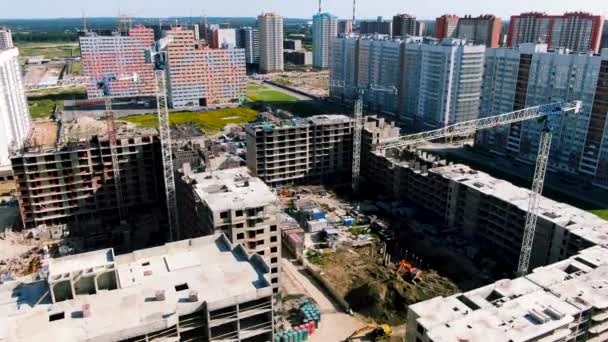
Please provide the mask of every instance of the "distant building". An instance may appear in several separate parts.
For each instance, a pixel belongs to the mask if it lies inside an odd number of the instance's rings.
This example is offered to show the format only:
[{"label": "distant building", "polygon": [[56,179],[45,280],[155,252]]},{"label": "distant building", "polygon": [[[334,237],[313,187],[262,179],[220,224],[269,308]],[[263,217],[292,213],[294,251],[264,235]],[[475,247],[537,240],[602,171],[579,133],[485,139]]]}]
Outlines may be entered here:
[{"label": "distant building", "polygon": [[283,44],[283,17],[274,13],[266,13],[258,16],[258,25],[260,44],[260,71],[263,73],[270,73],[279,71],[283,71],[284,67]]},{"label": "distant building", "polygon": [[459,17],[455,15],[444,15],[436,19],[435,26],[435,38],[442,40],[446,38],[455,38],[457,32]]},{"label": "distant building", "polygon": [[350,177],[350,173],[352,158],[352,135],[353,123],[351,118],[343,115],[320,115],[304,119],[295,119],[285,120],[278,123],[257,123],[248,125],[246,130],[247,154],[247,164],[252,173],[263,180],[267,184],[274,186],[296,182],[317,181],[342,181]]},{"label": "distant building", "polygon": [[603,49],[607,49],[608,47],[608,20],[604,22],[602,38],[601,47]]},{"label": "distant building", "polygon": [[422,21],[416,21],[416,29],[415,36],[417,36],[422,37],[426,35],[426,23]]},{"label": "distant building", "polygon": [[246,80],[245,49],[213,49],[197,44],[192,30],[184,30],[178,26],[164,33],[173,37],[173,41],[167,46],[167,74],[168,100],[173,108],[200,107],[214,106],[238,102],[241,97],[245,95]]},{"label": "distant building", "polygon": [[245,27],[237,30],[237,47],[240,48],[245,49],[245,56],[246,64],[251,66],[252,65],[259,65],[259,33],[257,28]]},{"label": "distant building", "polygon": [[351,19],[344,19],[338,21],[338,35],[343,34],[345,35],[353,32],[353,23]]},{"label": "distant building", "polygon": [[224,233],[233,244],[242,244],[249,253],[254,253],[262,257],[270,267],[269,272],[271,285],[276,294],[279,290],[279,272],[281,253],[281,238],[279,226],[279,219],[280,209],[277,198],[263,181],[256,177],[252,177],[249,170],[243,167],[211,172],[193,172],[185,167],[178,182],[178,195],[180,227],[178,234],[179,238],[185,238]]},{"label": "distant building", "polygon": [[128,79],[114,81],[110,85],[110,91],[113,96],[129,97],[144,96],[156,96],[156,87],[153,64],[146,63],[144,50],[154,45],[154,30],[142,26],[136,26],[128,30],[127,34],[116,32],[85,32],[79,37],[83,75],[92,79],[87,86],[88,99],[103,98],[103,91],[97,87],[96,82],[100,81],[108,74],[114,74],[126,78],[130,77],[136,74],[138,78],[138,82]]},{"label": "distant building", "polygon": [[302,41],[298,39],[285,39],[283,42],[283,49],[288,50],[298,50],[302,49]]},{"label": "distant building", "polygon": [[10,29],[5,27],[0,27],[0,50],[10,49],[14,47],[12,37],[12,33]]},{"label": "distant building", "polygon": [[473,17],[469,15],[459,19],[455,38],[464,39],[478,45],[484,45],[490,48],[496,48],[500,46],[501,19],[491,15],[484,15],[476,17]]},{"label": "distant building", "polygon": [[[608,188],[608,129],[606,113],[608,74],[608,51],[601,56],[596,55],[568,53],[562,50],[548,51],[546,44],[520,44],[518,48],[489,49],[486,54],[480,117],[484,117],[552,102],[580,100],[583,104],[581,114],[556,122],[556,132],[560,132],[559,136],[554,136],[551,146],[548,169],[553,171],[578,176],[582,182],[590,182],[597,186]],[[476,135],[475,146],[500,156],[505,156],[530,164],[536,163],[539,137],[542,125],[533,121],[527,121],[480,132]]]},{"label": "distant building", "polygon": [[417,32],[416,28],[417,24],[416,17],[408,14],[398,14],[393,17],[392,26],[392,31],[393,37],[397,37],[416,36],[416,31]]},{"label": "distant building", "polygon": [[[212,31],[213,36],[211,48],[212,47],[216,49],[220,48],[225,49],[236,48],[236,30],[228,28],[219,28]],[[196,39],[196,31],[194,31],[195,35],[195,41]]]},{"label": "distant building", "polygon": [[548,15],[544,13],[532,12],[512,16],[509,24],[509,28],[507,44],[510,47],[516,47],[520,44],[525,43],[544,43],[548,44],[549,48],[564,48],[579,52],[585,52],[592,51],[598,53],[600,44],[604,19],[602,16],[581,12],[571,12],[560,15]]},{"label": "distant building", "polygon": [[301,65],[312,65],[314,60],[313,57],[313,52],[307,51],[303,49],[298,50],[284,50],[284,60],[286,64]]},{"label": "distant building", "polygon": [[18,57],[20,52],[15,48],[0,50],[0,177],[7,177],[11,170],[10,152],[9,148],[21,148],[27,139],[31,129],[31,122],[24,84],[22,78],[22,73]]},{"label": "distant building", "polygon": [[378,17],[377,21],[363,21],[359,22],[359,34],[375,34],[392,35],[392,21],[384,21],[382,17]]},{"label": "distant building", "polygon": [[329,68],[329,56],[332,42],[335,37],[337,37],[338,23],[338,18],[328,13],[319,13],[313,17],[313,25],[312,29],[313,33],[313,66],[317,68],[324,69]]},{"label": "distant building", "polygon": [[0,285],[0,297],[11,299],[0,302],[0,327],[0,341],[12,342],[41,341],[161,341],[219,341],[223,340],[272,341],[274,328],[272,290],[268,264],[258,255],[248,253],[242,245],[232,244],[223,234],[176,242],[117,256],[111,248],[49,260],[39,277],[34,280],[26,278],[9,281]]}]

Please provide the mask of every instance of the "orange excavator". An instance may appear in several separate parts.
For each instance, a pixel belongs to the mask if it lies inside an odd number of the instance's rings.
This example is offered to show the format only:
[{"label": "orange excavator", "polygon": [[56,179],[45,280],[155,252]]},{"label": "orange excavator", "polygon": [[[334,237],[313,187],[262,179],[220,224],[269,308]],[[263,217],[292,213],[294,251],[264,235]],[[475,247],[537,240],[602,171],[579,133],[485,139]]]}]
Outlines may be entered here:
[{"label": "orange excavator", "polygon": [[404,259],[400,261],[399,266],[397,270],[397,273],[401,275],[408,281],[415,284],[421,281],[422,273],[422,271],[414,267],[408,262]]}]

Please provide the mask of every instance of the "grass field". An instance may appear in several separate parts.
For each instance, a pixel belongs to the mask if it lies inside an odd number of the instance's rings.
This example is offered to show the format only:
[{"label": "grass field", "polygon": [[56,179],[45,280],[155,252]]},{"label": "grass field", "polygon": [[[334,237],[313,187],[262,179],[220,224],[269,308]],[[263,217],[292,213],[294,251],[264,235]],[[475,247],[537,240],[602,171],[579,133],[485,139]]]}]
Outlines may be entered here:
[{"label": "grass field", "polygon": [[19,43],[15,46],[19,48],[20,55],[21,57],[42,56],[49,58],[74,57],[80,56],[80,51],[78,43],[70,42],[59,42],[55,43],[45,42],[37,42],[33,43]]},{"label": "grass field", "polygon": [[603,209],[599,210],[593,210],[590,212],[596,215],[605,220],[608,220],[608,209]]},{"label": "grass field", "polygon": [[254,102],[295,102],[299,100],[294,97],[273,89],[266,86],[253,83],[249,83],[247,86],[247,97],[249,101]]},{"label": "grass field", "polygon": [[82,99],[86,98],[86,92],[84,88],[72,88],[68,89],[57,89],[43,90],[31,92],[28,93],[28,101],[31,117],[34,119],[45,119],[50,117],[57,105],[62,110],[64,100],[75,99]]},{"label": "grass field", "polygon": [[82,64],[79,62],[75,62],[70,64],[70,73],[73,75],[77,76],[82,75]]},{"label": "grass field", "polygon": [[[242,124],[254,121],[257,116],[257,111],[249,108],[242,107],[238,108],[233,108],[223,109],[205,112],[180,112],[170,113],[169,120],[171,124],[179,124],[192,123],[203,129],[206,134],[216,133],[222,129],[227,124]],[[158,119],[156,115],[138,115],[125,118],[126,121],[137,124],[142,127],[154,127],[158,126]]]}]

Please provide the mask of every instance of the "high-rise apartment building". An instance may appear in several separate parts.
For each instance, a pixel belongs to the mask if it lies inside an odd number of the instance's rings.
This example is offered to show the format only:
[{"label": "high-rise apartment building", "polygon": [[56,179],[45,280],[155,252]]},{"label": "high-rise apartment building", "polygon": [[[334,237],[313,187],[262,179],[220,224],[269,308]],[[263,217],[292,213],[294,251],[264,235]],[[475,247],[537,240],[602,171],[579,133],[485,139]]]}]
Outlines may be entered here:
[{"label": "high-rise apartment building", "polygon": [[604,23],[602,36],[600,49],[608,49],[608,21],[607,19]]},{"label": "high-rise apartment building", "polygon": [[416,21],[416,26],[415,35],[421,37],[425,36],[426,34],[426,23],[422,21]]},{"label": "high-rise apartment building", "polygon": [[237,102],[245,94],[246,80],[245,49],[211,49],[195,42],[193,31],[176,27],[164,33],[173,38],[171,42],[166,49],[167,53],[168,95],[169,102],[173,108],[200,107],[214,106]]},{"label": "high-rise apartment building", "polygon": [[501,24],[501,19],[491,15],[483,15],[476,17],[468,16],[459,18],[456,33],[456,38],[464,39],[478,45],[485,45],[486,47],[495,48],[499,47],[500,40]]},{"label": "high-rise apartment building", "polygon": [[283,17],[274,13],[266,13],[258,16],[259,43],[260,47],[260,71],[263,73],[270,73],[284,70],[283,47]]},{"label": "high-rise apartment building", "polygon": [[313,25],[312,29],[313,33],[313,66],[317,68],[324,69],[329,67],[329,57],[333,39],[337,36],[338,24],[338,18],[328,13],[319,13],[313,17]]},{"label": "high-rise apartment building", "polygon": [[443,127],[447,125],[478,118],[479,105],[483,72],[485,45],[466,45],[463,41],[456,39],[447,39],[440,43],[428,42],[419,37],[400,41],[364,37],[362,38],[339,38],[333,43],[330,95],[344,101],[352,100],[357,92],[353,90],[358,86],[374,85],[396,89],[396,93],[371,91],[366,93],[366,101],[370,107],[379,112],[393,116],[396,120],[412,129],[422,130]]},{"label": "high-rise apartment building", "polygon": [[582,12],[576,12],[566,13],[562,15],[548,15],[544,13],[532,12],[512,16],[509,25],[507,44],[510,47],[516,47],[520,44],[525,43],[543,43],[548,44],[549,48],[564,48],[579,52],[586,52],[590,51],[599,52],[604,17]]},{"label": "high-rise apartment building", "polygon": [[274,186],[305,181],[342,181],[350,176],[350,171],[352,159],[352,137],[353,123],[351,118],[343,115],[320,115],[304,119],[300,118],[284,120],[277,124],[265,123],[250,124],[246,129],[247,155],[247,165],[254,175],[262,179],[265,183]]},{"label": "high-rise apartment building", "polygon": [[376,21],[359,21],[359,33],[363,35],[366,34],[377,34],[388,35],[388,36],[392,35],[392,21],[385,21],[382,17],[378,17]]},{"label": "high-rise apartment building", "polygon": [[180,212],[180,228],[178,232],[179,239],[224,233],[232,243],[242,245],[251,253],[255,253],[262,257],[270,267],[270,281],[275,293],[278,292],[279,284],[278,280],[281,254],[281,236],[279,226],[279,219],[280,209],[277,198],[263,181],[256,177],[252,177],[249,170],[243,167],[218,171],[198,173],[191,171],[189,167],[184,167],[177,187]]},{"label": "high-rise apartment building", "polygon": [[10,49],[14,47],[12,37],[12,33],[10,29],[5,27],[0,27],[0,50]]},{"label": "high-rise apartment building", "polygon": [[237,30],[237,47],[245,50],[245,56],[246,64],[250,66],[259,64],[259,33],[257,28],[245,27]]},{"label": "high-rise apartment building", "polygon": [[212,42],[211,47],[215,49],[220,49],[218,48],[227,49],[236,48],[236,30],[229,28],[217,28],[212,31]]},{"label": "high-rise apartment building", "polygon": [[344,19],[338,21],[338,35],[342,35],[341,34],[345,35],[349,34],[353,32],[353,24],[352,19]]},{"label": "high-rise apartment building", "polygon": [[15,47],[10,49],[0,50],[0,173],[9,175],[11,170],[10,153],[9,149],[22,147],[30,132],[31,128],[31,121],[24,87],[22,79],[22,74],[20,64],[18,59],[19,53]]},{"label": "high-rise apartment building", "polygon": [[435,27],[435,38],[442,40],[446,38],[455,38],[459,21],[459,17],[455,15],[443,15],[443,16],[436,18]]},{"label": "high-rise apartment building", "polygon": [[285,39],[283,42],[283,49],[286,50],[298,50],[302,49],[302,41],[299,39]]},{"label": "high-rise apartment building", "polygon": [[399,14],[394,16],[393,15],[392,28],[392,33],[393,37],[397,37],[416,36],[416,30],[417,22],[416,17],[408,14]]},{"label": "high-rise apartment building", "polygon": [[25,277],[0,284],[0,297],[9,299],[0,302],[0,327],[0,340],[5,342],[48,341],[227,341],[271,341],[275,330],[272,291],[268,264],[258,255],[248,253],[241,245],[233,244],[222,234],[175,242],[118,256],[112,248],[47,260],[48,264],[36,279]]},{"label": "high-rise apartment building", "polygon": [[[142,96],[155,96],[156,88],[153,64],[146,63],[145,56],[145,49],[152,47],[154,43],[154,33],[153,29],[140,26],[132,27],[127,33],[113,32],[109,35],[99,32],[83,32],[79,39],[80,45],[83,74],[92,80],[87,87],[87,94],[90,99],[103,97],[103,91],[97,87],[97,83],[110,73],[126,79],[114,81],[110,85],[110,91],[113,96],[129,97]],[[137,74],[139,81],[135,82],[127,78]]]},{"label": "high-rise apartment building", "polygon": [[[489,116],[531,106],[561,101],[581,100],[583,104],[581,113],[575,116],[565,116],[556,122],[556,131],[560,134],[554,135],[548,169],[574,175],[578,175],[598,186],[608,187],[608,52],[602,55],[578,54],[570,54],[565,51],[548,52],[546,45],[523,44],[518,48],[489,49],[486,55],[486,68],[484,77],[481,110],[481,116]],[[534,122],[525,122],[478,133],[475,145],[500,155],[506,155],[531,164],[535,163],[541,125]]]}]

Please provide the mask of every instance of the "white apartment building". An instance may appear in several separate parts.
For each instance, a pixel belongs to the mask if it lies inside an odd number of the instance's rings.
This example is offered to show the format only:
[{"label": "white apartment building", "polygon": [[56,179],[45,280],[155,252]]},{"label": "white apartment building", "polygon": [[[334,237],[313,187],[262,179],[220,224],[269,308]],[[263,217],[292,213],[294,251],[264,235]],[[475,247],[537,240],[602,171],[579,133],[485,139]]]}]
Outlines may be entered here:
[{"label": "white apartment building", "polygon": [[260,64],[259,68],[262,73],[270,73],[279,71],[283,71],[284,67],[283,46],[283,17],[274,13],[265,13],[258,16],[259,45],[260,47]]},{"label": "white apartment building", "polygon": [[313,33],[313,66],[317,68],[325,69],[329,67],[330,57],[330,52],[333,39],[337,36],[338,30],[338,18],[328,13],[319,13],[313,17],[313,25],[312,29]]},{"label": "white apartment building", "polygon": [[0,50],[10,49],[14,47],[12,37],[12,33],[10,29],[5,27],[0,27]]},{"label": "white apartment building", "polygon": [[18,58],[19,54],[17,47],[0,51],[0,172],[10,172],[11,168],[10,155],[9,148],[21,148],[28,137],[31,127],[31,121],[24,87],[22,79],[22,73]]},{"label": "white apartment building", "polygon": [[[486,68],[484,77],[480,117],[490,116],[532,106],[560,101],[580,100],[583,104],[581,113],[575,116],[571,115],[561,117],[556,124],[549,163],[550,170],[581,176],[597,186],[608,187],[608,130],[606,114],[608,110],[608,52],[600,56],[589,54],[571,54],[564,50],[548,51],[545,44],[522,44],[519,48],[511,49],[504,48],[488,50],[486,54]],[[536,160],[541,124],[534,122],[524,122],[477,133],[476,145],[498,155],[508,155],[526,163],[533,164]]]},{"label": "white apartment building", "polygon": [[236,29],[227,29],[219,28],[214,30],[213,31],[213,42],[212,47],[217,49],[218,48],[227,49],[236,48]]}]

